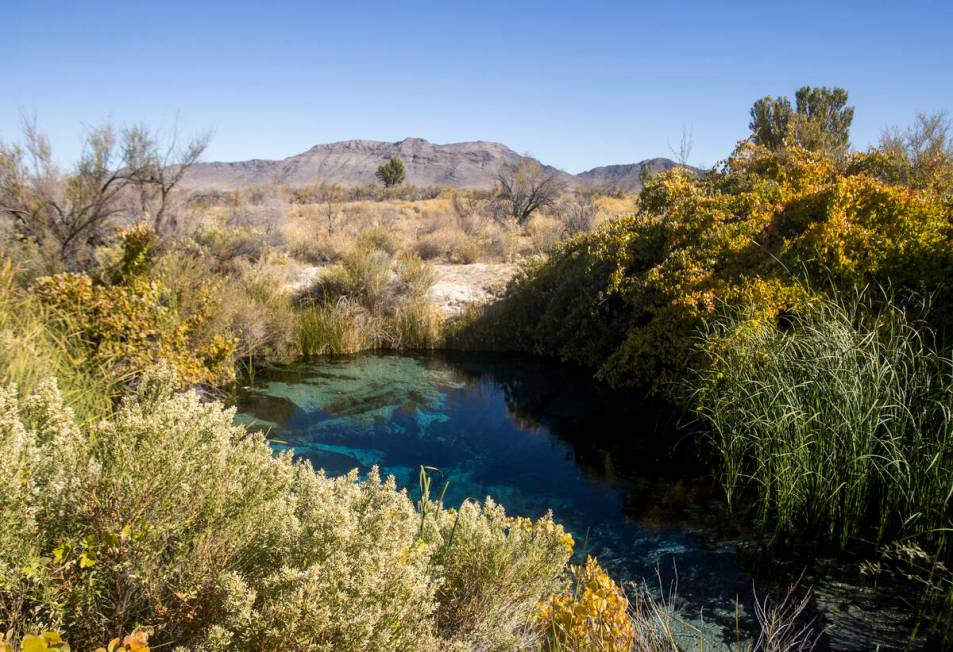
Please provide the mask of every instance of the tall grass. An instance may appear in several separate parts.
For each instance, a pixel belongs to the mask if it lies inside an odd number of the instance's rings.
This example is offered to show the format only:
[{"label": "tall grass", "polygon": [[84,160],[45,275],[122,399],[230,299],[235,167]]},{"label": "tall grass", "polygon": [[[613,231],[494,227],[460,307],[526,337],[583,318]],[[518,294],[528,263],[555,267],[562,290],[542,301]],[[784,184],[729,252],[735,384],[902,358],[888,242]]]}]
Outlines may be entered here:
[{"label": "tall grass", "polygon": [[339,354],[378,349],[431,349],[441,341],[442,321],[435,307],[425,297],[435,278],[432,268],[415,255],[400,252],[398,245],[386,231],[372,230],[365,234],[356,248],[346,255],[342,263],[322,275],[301,297],[296,330],[300,350],[305,357],[326,354]]},{"label": "tall grass", "polygon": [[75,340],[78,336],[67,323],[42,306],[27,293],[18,288],[13,267],[8,263],[0,262],[0,386],[15,384],[21,397],[32,394],[43,380],[50,377],[58,378],[62,392],[68,405],[83,419],[100,416],[108,411],[121,379],[111,377],[101,368],[88,364]]},{"label": "tall grass", "polygon": [[783,328],[737,316],[712,325],[705,336],[712,363],[700,374],[701,387],[696,394],[701,415],[710,423],[729,501],[738,506],[741,494],[752,499],[761,521],[783,537],[815,536],[842,547],[859,538],[879,544],[901,540],[921,546],[939,556],[949,556],[953,470],[953,376],[950,358],[933,348],[930,334],[907,320],[899,309],[891,306],[874,311],[862,296],[852,301],[818,300]]}]

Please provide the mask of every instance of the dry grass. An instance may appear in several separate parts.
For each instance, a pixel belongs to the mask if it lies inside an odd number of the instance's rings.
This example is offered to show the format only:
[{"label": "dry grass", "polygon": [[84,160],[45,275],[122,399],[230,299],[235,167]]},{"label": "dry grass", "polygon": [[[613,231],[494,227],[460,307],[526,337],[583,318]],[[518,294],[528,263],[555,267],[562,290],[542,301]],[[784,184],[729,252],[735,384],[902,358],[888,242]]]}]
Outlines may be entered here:
[{"label": "dry grass", "polygon": [[[513,262],[522,256],[546,254],[564,237],[594,228],[607,219],[635,210],[637,200],[634,195],[619,197],[584,195],[568,195],[548,212],[535,215],[524,230],[499,219],[488,193],[445,190],[435,196],[413,199],[386,197],[348,199],[349,195],[364,196],[341,188],[331,201],[319,201],[319,194],[295,193],[280,189],[258,189],[244,193],[229,193],[212,205],[201,205],[192,212],[191,225],[200,232],[226,227],[257,233],[258,240],[310,264],[327,264],[341,261],[367,230],[386,229],[402,249],[415,251],[422,259],[455,264],[470,264],[476,262]],[[229,250],[221,243],[224,254]]]}]

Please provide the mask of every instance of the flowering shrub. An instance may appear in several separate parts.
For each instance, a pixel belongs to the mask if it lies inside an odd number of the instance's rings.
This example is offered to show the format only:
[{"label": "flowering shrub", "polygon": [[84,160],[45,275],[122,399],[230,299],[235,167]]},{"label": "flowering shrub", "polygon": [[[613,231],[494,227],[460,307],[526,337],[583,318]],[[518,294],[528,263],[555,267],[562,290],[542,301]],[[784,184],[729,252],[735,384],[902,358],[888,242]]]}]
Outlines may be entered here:
[{"label": "flowering shrub", "polygon": [[39,635],[26,635],[21,642],[19,648],[15,647],[11,641],[13,632],[9,632],[5,641],[0,641],[0,652],[70,652],[70,647],[57,632],[49,631]]},{"label": "flowering shrub", "polygon": [[[80,428],[52,382],[43,383],[34,395],[21,401],[12,387],[0,392],[0,619],[16,638],[35,631],[57,630],[81,649],[94,648],[117,631],[149,630],[151,647],[220,650],[510,649],[531,644],[540,634],[532,608],[557,593],[571,549],[571,538],[548,517],[535,521],[507,517],[498,505],[468,503],[453,512],[432,503],[423,514],[391,478],[382,479],[375,469],[361,482],[355,473],[332,479],[287,455],[275,456],[263,438],[232,424],[233,412],[190,393],[174,393],[175,371],[149,372],[109,420]],[[139,638],[119,641],[115,649],[137,650]]]}]

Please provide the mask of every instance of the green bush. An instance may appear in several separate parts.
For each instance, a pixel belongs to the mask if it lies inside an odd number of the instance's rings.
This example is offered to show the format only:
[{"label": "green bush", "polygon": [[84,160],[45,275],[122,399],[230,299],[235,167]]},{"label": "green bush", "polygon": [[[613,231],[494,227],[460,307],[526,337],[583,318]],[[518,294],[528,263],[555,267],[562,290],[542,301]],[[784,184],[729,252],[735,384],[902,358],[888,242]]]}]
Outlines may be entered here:
[{"label": "green bush", "polygon": [[170,370],[148,374],[110,419],[85,428],[78,425],[52,382],[42,383],[36,394],[20,402],[12,388],[0,392],[0,619],[19,639],[25,633],[54,630],[83,650],[137,628],[151,630],[150,646],[166,649],[179,645],[206,650],[511,649],[529,644],[541,635],[532,612],[560,588],[572,541],[549,517],[536,521],[508,518],[498,506],[467,504],[452,512],[427,499],[419,510],[391,478],[382,481],[375,470],[359,483],[356,473],[332,479],[285,455],[274,456],[262,437],[232,425],[233,411],[202,402],[192,393],[175,394]]}]

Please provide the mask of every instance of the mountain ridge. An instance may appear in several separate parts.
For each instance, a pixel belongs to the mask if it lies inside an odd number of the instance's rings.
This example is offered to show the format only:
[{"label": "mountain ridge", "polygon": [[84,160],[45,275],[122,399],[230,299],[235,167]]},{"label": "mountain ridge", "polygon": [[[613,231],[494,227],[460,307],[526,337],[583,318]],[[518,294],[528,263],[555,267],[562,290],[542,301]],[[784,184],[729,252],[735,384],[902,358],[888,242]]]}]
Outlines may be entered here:
[{"label": "mountain ridge", "polygon": [[[442,144],[434,144],[423,138],[409,138],[394,142],[354,139],[316,145],[298,154],[282,159],[251,159],[243,161],[197,163],[188,172],[182,182],[183,187],[195,190],[233,190],[269,183],[292,186],[300,186],[325,182],[349,187],[377,183],[375,176],[376,168],[392,156],[398,156],[404,162],[406,173],[405,183],[417,186],[443,186],[472,189],[492,188],[500,171],[518,162],[523,156],[502,143],[482,140]],[[568,185],[611,185],[634,191],[641,188],[641,170],[648,165],[653,171],[674,167],[677,163],[665,158],[652,158],[635,163],[600,166],[575,175],[538,161],[542,167]]]}]

